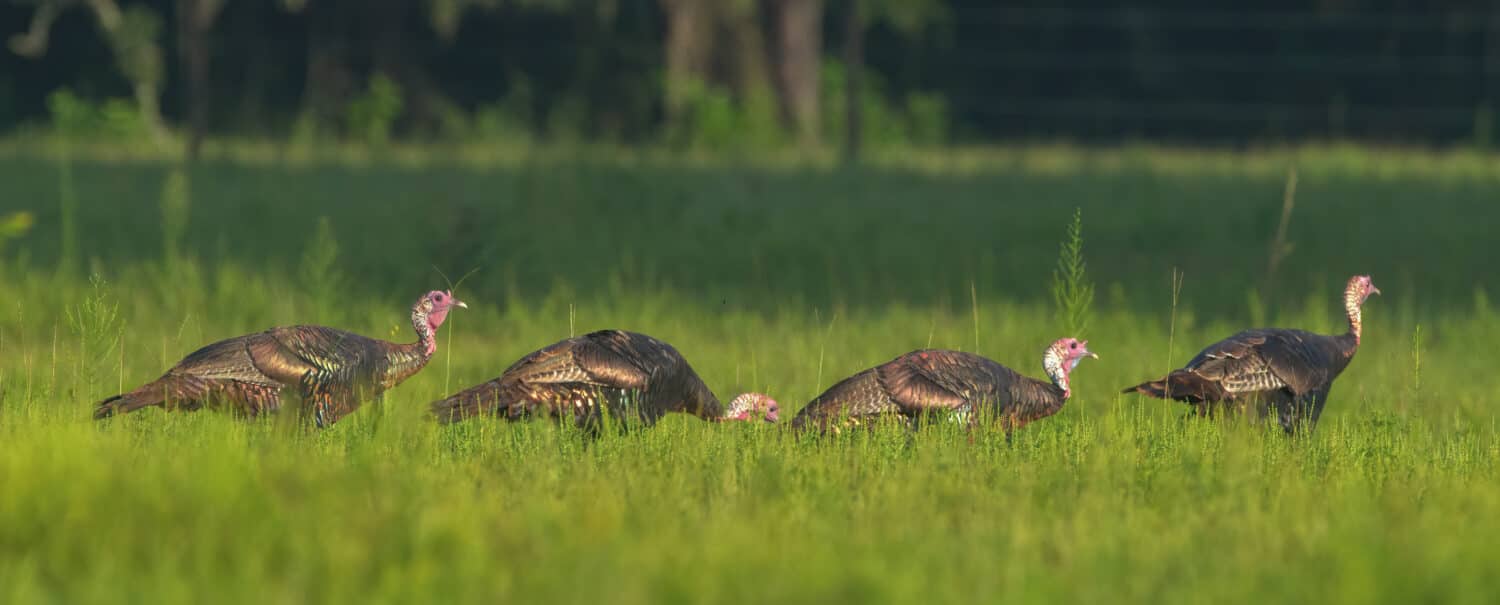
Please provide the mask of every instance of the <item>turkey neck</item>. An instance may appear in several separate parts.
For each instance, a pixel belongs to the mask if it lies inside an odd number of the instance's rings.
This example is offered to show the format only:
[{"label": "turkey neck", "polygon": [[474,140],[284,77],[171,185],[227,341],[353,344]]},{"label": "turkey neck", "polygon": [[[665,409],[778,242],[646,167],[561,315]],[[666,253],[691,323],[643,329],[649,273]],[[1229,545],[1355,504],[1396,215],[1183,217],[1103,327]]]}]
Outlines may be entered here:
[{"label": "turkey neck", "polygon": [[1049,349],[1043,359],[1044,370],[1051,381],[1050,383],[1026,377],[1017,382],[1016,392],[1011,394],[1021,416],[1034,417],[1049,415],[1057,412],[1071,395],[1068,362],[1057,350]]},{"label": "turkey neck", "polygon": [[1341,343],[1343,351],[1346,357],[1352,357],[1361,343],[1362,325],[1362,319],[1360,293],[1352,284],[1346,291],[1344,298],[1344,304],[1349,327],[1348,332],[1341,337]]},{"label": "turkey neck", "polygon": [[430,324],[428,316],[419,306],[412,310],[412,325],[419,339],[413,343],[395,345],[389,348],[386,354],[386,383],[393,386],[416,374],[429,362],[436,349],[435,330]]},{"label": "turkey neck", "polygon": [[729,410],[705,384],[699,382],[690,388],[691,405],[695,405],[696,415],[705,420],[712,422],[720,422],[725,420]]}]

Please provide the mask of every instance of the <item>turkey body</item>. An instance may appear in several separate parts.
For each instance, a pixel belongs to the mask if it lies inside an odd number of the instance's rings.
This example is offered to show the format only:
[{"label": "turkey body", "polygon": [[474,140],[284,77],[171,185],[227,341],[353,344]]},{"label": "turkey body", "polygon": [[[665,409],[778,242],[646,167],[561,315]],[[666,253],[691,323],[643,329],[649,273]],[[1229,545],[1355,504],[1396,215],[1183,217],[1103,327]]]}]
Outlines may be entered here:
[{"label": "turkey body", "polygon": [[871,424],[881,417],[897,417],[912,425],[928,415],[945,416],[971,426],[984,419],[1000,419],[1005,429],[1011,431],[1057,412],[1066,400],[1068,393],[1055,384],[1026,377],[986,357],[951,350],[925,349],[908,353],[840,381],[821,394],[800,411],[793,421],[795,428],[815,428],[826,431]]},{"label": "turkey body", "polygon": [[1171,372],[1164,378],[1139,384],[1123,390],[1193,404],[1198,415],[1208,416],[1226,408],[1241,412],[1250,412],[1260,419],[1274,411],[1284,431],[1290,435],[1305,427],[1312,431],[1321,415],[1334,380],[1348,367],[1360,345],[1362,332],[1362,306],[1371,294],[1381,294],[1369,275],[1356,275],[1349,278],[1344,291],[1343,304],[1349,328],[1346,333],[1334,336],[1318,334],[1296,329],[1272,328],[1245,330],[1206,347],[1182,368]]},{"label": "turkey body", "polygon": [[438,422],[447,424],[478,416],[494,416],[515,420],[541,416],[572,422],[581,428],[597,430],[606,414],[625,423],[638,422],[650,426],[667,413],[682,412],[708,419],[723,417],[724,407],[675,347],[650,336],[622,330],[603,330],[560,341],[522,357],[496,378],[474,386],[431,404],[431,412]]},{"label": "turkey body", "polygon": [[1273,328],[1245,330],[1206,347],[1184,366],[1160,380],[1147,382],[1124,390],[1193,404],[1197,414],[1208,416],[1226,407],[1262,417],[1274,412],[1284,431],[1293,434],[1302,420],[1314,425],[1321,414],[1333,382],[1351,362],[1359,343],[1354,334],[1331,336],[1294,329]]},{"label": "turkey body", "polygon": [[152,406],[189,410],[210,407],[226,407],[251,419],[294,402],[312,417],[319,428],[329,426],[356,409],[363,400],[378,397],[421,369],[429,359],[414,346],[394,344],[323,326],[300,325],[274,328],[262,332],[215,342],[194,351],[164,373],[160,378],[132,391],[100,401],[93,416],[97,419]]}]

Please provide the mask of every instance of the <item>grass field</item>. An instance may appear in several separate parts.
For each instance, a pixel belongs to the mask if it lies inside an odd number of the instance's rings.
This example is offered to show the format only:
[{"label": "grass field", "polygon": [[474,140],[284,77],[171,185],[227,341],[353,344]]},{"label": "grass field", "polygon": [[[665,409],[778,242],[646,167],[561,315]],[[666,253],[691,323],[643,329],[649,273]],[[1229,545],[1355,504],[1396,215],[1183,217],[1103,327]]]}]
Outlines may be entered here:
[{"label": "grass field", "polygon": [[[694,602],[1489,603],[1500,590],[1500,443],[1495,410],[1500,314],[1486,296],[1500,284],[1493,230],[1500,221],[1500,170],[1492,158],[1324,153],[1012,150],[992,156],[930,156],[850,170],[817,163],[539,157],[436,161],[217,158],[181,173],[161,159],[57,158],[12,150],[0,154],[0,213],[32,211],[37,223],[0,255],[0,601],[25,602]],[[442,430],[421,420],[424,402],[496,374],[520,355],[569,335],[606,327],[640,330],[676,344],[720,397],[764,389],[793,411],[839,378],[923,345],[975,351],[1036,377],[1043,347],[1065,334],[1049,292],[1060,241],[1076,207],[1082,211],[1088,274],[1097,289],[1085,338],[1099,355],[1074,373],[1075,396],[1057,416],[1022,429],[1011,444],[991,429],[969,441],[949,428],[801,440],[763,427],[671,418],[649,431],[586,443],[548,426],[472,422]],[[316,323],[409,342],[408,308],[419,293],[446,285],[434,267],[455,278],[478,267],[456,292],[471,305],[450,317],[432,365],[388,396],[319,434],[288,434],[216,413],[168,414],[153,410],[96,424],[88,418],[93,401],[145,382],[200,344],[281,324]],[[1337,384],[1317,432],[1297,440],[1245,422],[1183,422],[1181,406],[1116,393],[1185,361],[1204,345],[1241,328],[1269,325],[1342,332],[1339,291],[1352,273],[1369,273],[1384,293],[1365,305],[1365,345]],[[1299,168],[1286,257],[1268,280],[1268,251],[1281,218],[1285,168]],[[1184,276],[1174,309],[1172,271]]]}]

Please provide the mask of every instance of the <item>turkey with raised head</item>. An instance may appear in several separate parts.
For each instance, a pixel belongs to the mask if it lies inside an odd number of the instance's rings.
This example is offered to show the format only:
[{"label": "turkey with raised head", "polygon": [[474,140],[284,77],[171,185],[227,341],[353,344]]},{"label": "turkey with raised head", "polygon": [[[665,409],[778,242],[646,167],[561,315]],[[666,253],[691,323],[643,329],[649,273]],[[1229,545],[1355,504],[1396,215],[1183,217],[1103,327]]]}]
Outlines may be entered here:
[{"label": "turkey with raised head", "polygon": [[432,291],[420,297],[411,309],[411,320],[418,337],[415,343],[397,344],[327,327],[308,325],[281,327],[212,343],[186,356],[159,378],[132,391],[105,399],[96,406],[93,417],[99,419],[154,406],[177,410],[193,410],[204,407],[226,407],[251,418],[282,408],[284,404],[298,402],[319,428],[326,428],[356,409],[363,400],[377,397],[422,370],[436,350],[435,334],[452,308],[468,306],[445,291]]},{"label": "turkey with raised head", "polygon": [[1124,389],[1124,393],[1136,392],[1157,398],[1170,399],[1193,404],[1198,415],[1207,416],[1226,405],[1263,416],[1274,410],[1284,431],[1293,435],[1305,421],[1309,431],[1314,427],[1324,408],[1332,383],[1348,366],[1361,343],[1362,325],[1361,306],[1370,295],[1380,293],[1368,275],[1355,275],[1348,280],[1343,299],[1349,329],[1340,335],[1321,335],[1297,329],[1274,328],[1245,330],[1206,347],[1181,368],[1170,372],[1166,377]]},{"label": "turkey with raised head", "polygon": [[926,414],[946,415],[972,428],[982,420],[998,419],[1007,434],[1031,422],[1050,416],[1060,410],[1071,394],[1070,374],[1084,357],[1099,357],[1087,349],[1087,342],[1065,337],[1054,342],[1043,353],[1043,366],[1049,380],[1032,379],[983,356],[950,350],[916,350],[838,382],[816,398],[799,412],[792,423],[795,428],[815,428],[822,432],[869,424],[881,418],[898,418],[910,424]]},{"label": "turkey with raised head", "polygon": [[686,413],[711,422],[762,420],[775,423],[780,416],[777,402],[764,394],[746,393],[733,398],[727,406],[722,404],[678,351],[670,345],[645,334],[618,330],[602,330],[563,340],[526,355],[507,368],[501,375],[430,404],[431,413],[438,422],[448,424],[484,415],[516,420],[539,416],[572,421],[579,427],[596,432],[605,413],[625,423],[639,421],[649,427],[667,413]]}]

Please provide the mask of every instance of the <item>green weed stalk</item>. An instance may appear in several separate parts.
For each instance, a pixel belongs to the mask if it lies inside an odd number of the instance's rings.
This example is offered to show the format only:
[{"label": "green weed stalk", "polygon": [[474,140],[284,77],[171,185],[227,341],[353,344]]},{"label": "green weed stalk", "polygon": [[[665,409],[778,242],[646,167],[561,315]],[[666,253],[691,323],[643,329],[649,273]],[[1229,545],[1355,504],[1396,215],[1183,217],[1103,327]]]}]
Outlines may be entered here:
[{"label": "green weed stalk", "polygon": [[1068,336],[1082,339],[1086,333],[1091,316],[1091,307],[1094,296],[1094,287],[1088,278],[1083,253],[1083,242],[1082,209],[1076,209],[1060,247],[1059,255],[1053,276],[1051,292],[1056,310],[1058,322]]}]

